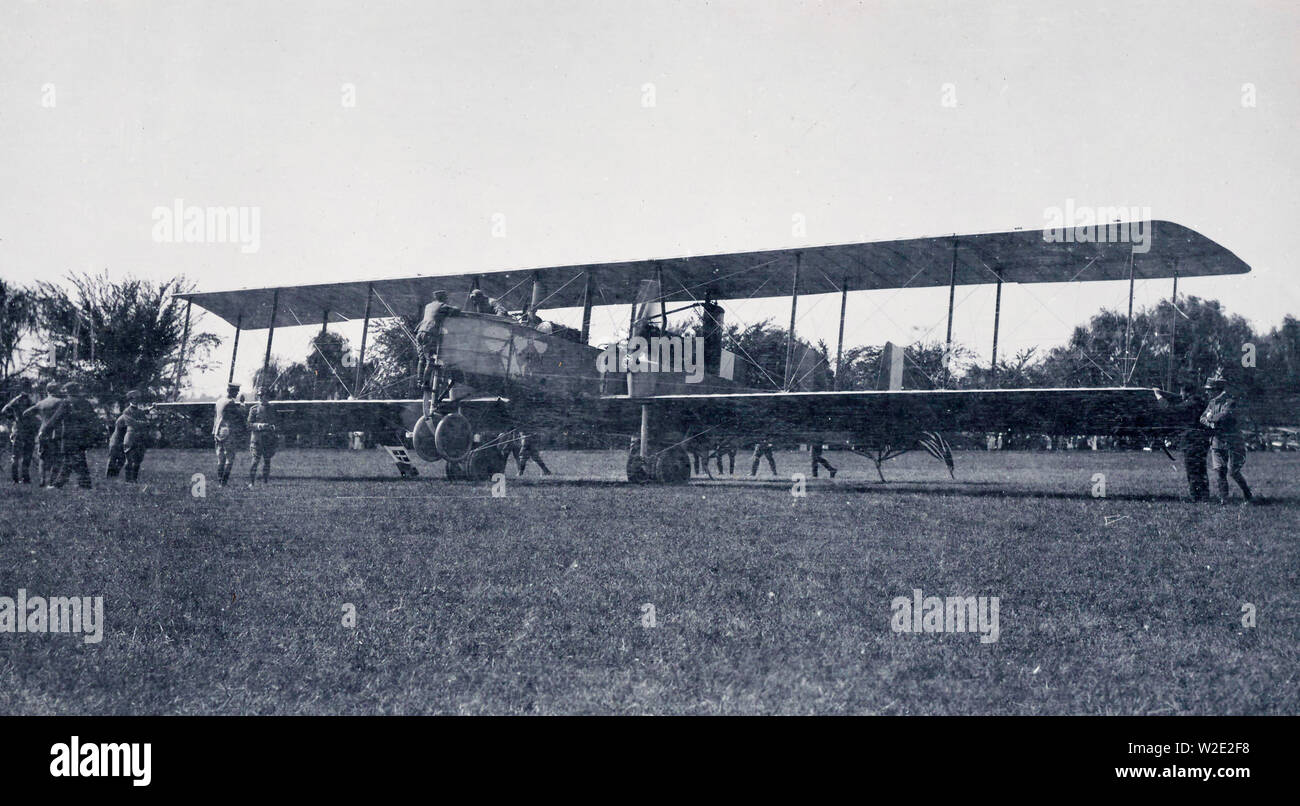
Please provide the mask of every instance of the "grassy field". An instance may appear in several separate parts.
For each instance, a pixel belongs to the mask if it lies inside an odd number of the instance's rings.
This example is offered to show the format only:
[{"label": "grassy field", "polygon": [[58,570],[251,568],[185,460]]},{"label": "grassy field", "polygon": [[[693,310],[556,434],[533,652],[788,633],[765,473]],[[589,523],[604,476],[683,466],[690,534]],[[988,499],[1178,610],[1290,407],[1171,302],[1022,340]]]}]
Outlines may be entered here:
[{"label": "grassy field", "polygon": [[[791,496],[789,474],[806,470],[807,454],[778,454],[783,480],[748,479],[748,455],[738,456],[744,478],[669,488],[625,485],[618,453],[548,453],[555,477],[510,476],[502,499],[485,484],[398,480],[381,452],[284,452],[272,485],[251,490],[240,485],[192,496],[191,473],[213,473],[208,452],[154,451],[136,487],[97,478],[94,491],[0,486],[0,595],[103,595],[106,625],[103,643],[86,645],[77,636],[0,633],[0,713],[52,714],[560,713],[1215,714],[1300,713],[1300,454],[1251,454],[1246,473],[1266,502],[1258,507],[1197,505],[1180,501],[1180,473],[1162,455],[1146,453],[958,453],[955,481],[930,457],[916,453],[886,464],[887,485],[862,458],[827,453],[842,469],[837,479],[809,481],[806,498]],[[999,596],[1000,641],[985,644],[972,634],[897,634],[890,629],[891,601],[918,588],[930,594]],[[1105,473],[1107,498],[1091,497],[1095,473]],[[1241,624],[1244,603],[1256,607],[1258,626]],[[656,626],[642,626],[643,604],[654,604]],[[343,626],[344,603],[356,607],[356,627]]]}]

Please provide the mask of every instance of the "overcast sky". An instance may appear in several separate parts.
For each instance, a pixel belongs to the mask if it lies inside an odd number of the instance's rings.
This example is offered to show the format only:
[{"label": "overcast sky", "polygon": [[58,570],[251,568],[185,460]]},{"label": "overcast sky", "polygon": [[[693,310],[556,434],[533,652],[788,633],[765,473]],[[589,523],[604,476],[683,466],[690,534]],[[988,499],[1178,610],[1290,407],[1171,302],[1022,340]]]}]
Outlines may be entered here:
[{"label": "overcast sky", "polygon": [[[1294,2],[1053,3],[499,2],[7,2],[0,6],[0,276],[20,283],[85,270],[160,279],[182,273],[205,290],[735,251],[1045,226],[1045,209],[1066,204],[1143,207],[1215,239],[1253,267],[1246,277],[1186,280],[1179,291],[1215,297],[1265,330],[1299,309],[1295,249],[1300,189],[1300,11]],[[1058,343],[1099,307],[1125,305],[1127,283],[1006,288],[1000,352]],[[947,289],[851,294],[847,344],[943,338]],[[251,206],[260,210],[260,245],[253,253],[234,243],[156,243],[152,212],[179,199],[196,206]],[[989,355],[992,288],[958,288],[955,338]],[[821,295],[800,304],[799,335],[834,343],[838,299]],[[733,321],[786,320],[788,303],[747,303],[731,308]],[[275,353],[301,360],[310,328],[277,332]],[[248,333],[236,376],[247,382],[261,355],[262,332]],[[607,339],[627,314],[597,309],[592,339]],[[1138,284],[1139,306],[1169,295],[1168,280]],[[213,394],[225,379],[225,370],[194,379],[196,392]],[[232,329],[208,316],[205,328],[228,339]],[[504,216],[506,237],[493,237],[493,215]],[[808,222],[805,238],[791,232],[796,213]]]}]

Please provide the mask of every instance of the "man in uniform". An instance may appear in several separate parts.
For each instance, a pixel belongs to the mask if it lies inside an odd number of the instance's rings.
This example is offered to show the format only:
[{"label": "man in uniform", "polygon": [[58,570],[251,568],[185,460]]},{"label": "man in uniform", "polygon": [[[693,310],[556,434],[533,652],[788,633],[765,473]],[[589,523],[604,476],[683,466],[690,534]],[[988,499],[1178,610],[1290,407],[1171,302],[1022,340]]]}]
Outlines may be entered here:
[{"label": "man in uniform", "polygon": [[1242,491],[1245,502],[1250,503],[1253,497],[1242,471],[1246,459],[1245,443],[1239,427],[1240,403],[1235,394],[1227,388],[1227,382],[1220,371],[1206,381],[1206,389],[1213,395],[1199,421],[1213,433],[1211,445],[1212,464],[1217,476],[1217,493],[1220,503],[1227,503],[1229,496],[1228,475],[1232,477]]},{"label": "man in uniform", "polygon": [[0,411],[0,417],[9,417],[11,421],[10,430],[11,454],[11,474],[13,483],[30,484],[30,468],[33,456],[38,421],[34,414],[28,414],[35,402],[30,392],[31,382],[24,378],[19,380],[19,391]]},{"label": "man in uniform", "polygon": [[215,403],[215,418],[212,432],[216,448],[217,464],[217,478],[220,486],[227,486],[230,474],[241,443],[245,437],[246,425],[246,415],[243,404],[237,399],[240,385],[232,383],[227,385],[226,396]]},{"label": "man in uniform", "polygon": [[258,466],[262,464],[262,480],[264,484],[269,483],[270,463],[277,449],[277,438],[274,412],[268,402],[269,391],[265,386],[257,389],[258,402],[249,409],[247,421],[252,459],[250,467],[248,487],[252,489],[255,483]]},{"label": "man in uniform", "polygon": [[92,486],[86,454],[87,449],[104,437],[98,417],[89,401],[82,397],[79,384],[70,381],[61,388],[62,396],[50,419],[43,424],[37,438],[38,443],[44,438],[52,438],[60,457],[58,471],[52,483],[55,488],[62,488],[72,473],[76,471],[79,487],[89,490]]},{"label": "man in uniform", "polygon": [[538,465],[544,475],[550,476],[552,473],[541,458],[539,448],[540,439],[538,435],[533,433],[523,433],[520,442],[520,451],[518,459],[518,475],[522,475],[530,458]]},{"label": "man in uniform", "polygon": [[482,290],[474,289],[469,296],[469,307],[474,311],[483,314],[492,314],[505,317],[509,316],[509,310],[497,298],[489,298]]},{"label": "man in uniform", "polygon": [[728,468],[727,473],[734,476],[734,469],[736,456],[738,451],[735,441],[729,437],[725,437],[717,443],[711,452],[710,457],[714,459],[720,476],[723,472],[722,458],[726,456],[728,460]]},{"label": "man in uniform", "polygon": [[503,455],[508,463],[512,457],[518,467],[521,446],[522,434],[516,429],[511,429],[499,434],[497,438],[497,442]]},{"label": "man in uniform", "polygon": [[537,315],[530,305],[525,305],[516,317],[520,324],[530,327],[538,328],[543,324],[543,320]]},{"label": "man in uniform", "polygon": [[773,443],[766,441],[759,441],[755,443],[752,459],[751,476],[756,476],[760,462],[760,458],[765,457],[774,476],[778,475],[773,453],[774,447]]},{"label": "man in uniform", "polygon": [[1177,421],[1183,428],[1179,435],[1180,448],[1183,452],[1186,476],[1191,500],[1195,503],[1209,499],[1209,486],[1207,462],[1212,432],[1198,421],[1207,406],[1207,398],[1189,385],[1182,388],[1181,393],[1176,400],[1172,400],[1162,392],[1157,391],[1157,397],[1164,406],[1171,408],[1177,413]]},{"label": "man in uniform", "polygon": [[108,460],[105,477],[112,478],[117,477],[124,465],[126,469],[125,480],[131,482],[136,481],[145,446],[145,430],[148,424],[148,412],[140,403],[141,395],[137,390],[131,390],[126,395],[127,405],[115,421],[114,428],[108,442]]},{"label": "man in uniform", "polygon": [[820,442],[810,445],[811,461],[811,470],[813,478],[818,476],[819,466],[823,466],[829,471],[829,475],[833,480],[838,470],[823,458],[823,446]]},{"label": "man in uniform", "polygon": [[432,397],[433,358],[438,352],[441,323],[446,317],[458,314],[459,309],[447,303],[447,291],[439,290],[434,292],[434,300],[425,306],[422,319],[417,328],[415,336],[419,352],[419,356],[417,373],[424,403],[424,410],[428,410]]},{"label": "man in uniform", "polygon": [[57,474],[60,458],[59,447],[54,440],[54,432],[46,429],[45,424],[52,418],[60,403],[60,398],[56,395],[57,385],[51,381],[44,384],[40,390],[45,392],[44,396],[30,408],[24,412],[24,416],[35,416],[38,420],[37,436],[35,441],[36,455],[39,462],[39,486],[45,487],[52,484]]}]

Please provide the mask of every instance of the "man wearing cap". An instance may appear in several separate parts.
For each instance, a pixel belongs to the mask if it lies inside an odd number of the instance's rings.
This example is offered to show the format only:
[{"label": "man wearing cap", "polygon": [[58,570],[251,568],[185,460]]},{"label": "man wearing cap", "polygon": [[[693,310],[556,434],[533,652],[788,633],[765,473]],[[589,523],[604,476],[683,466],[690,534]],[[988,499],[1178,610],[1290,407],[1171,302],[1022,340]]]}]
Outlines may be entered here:
[{"label": "man wearing cap", "polygon": [[[79,384],[70,381],[61,388],[62,397],[51,418],[41,426],[41,432],[53,432],[60,456],[58,471],[53,483],[55,488],[62,488],[74,471],[77,475],[79,487],[90,490],[92,484],[86,455],[86,451],[102,438],[99,419],[92,405],[82,396]],[[43,435],[38,432],[38,443]]]},{"label": "man wearing cap", "polygon": [[45,394],[31,407],[24,412],[24,416],[34,416],[38,419],[37,435],[35,439],[36,456],[39,462],[39,486],[45,487],[52,484],[57,474],[60,460],[59,446],[54,439],[54,432],[46,429],[45,425],[54,415],[61,401],[57,394],[57,386],[52,380],[39,387]]},{"label": "man wearing cap", "polygon": [[444,290],[434,291],[434,300],[425,306],[422,319],[417,328],[415,336],[419,352],[419,360],[417,373],[426,411],[432,396],[432,381],[433,359],[438,352],[441,322],[444,318],[460,313],[459,309],[447,303],[447,294]]},{"label": "man wearing cap", "polygon": [[493,314],[499,316],[509,316],[509,311],[498,299],[490,298],[482,291],[478,289],[474,289],[469,296],[469,307],[475,312],[483,314]]},{"label": "man wearing cap", "polygon": [[215,416],[212,434],[216,448],[217,464],[217,478],[220,486],[227,486],[231,471],[246,430],[246,415],[243,404],[237,399],[240,388],[239,384],[232,383],[227,385],[226,396],[215,403]]},{"label": "man wearing cap", "polygon": [[1181,394],[1175,399],[1157,390],[1156,395],[1162,405],[1176,412],[1176,421],[1182,428],[1179,434],[1179,446],[1183,453],[1186,476],[1191,500],[1195,502],[1209,500],[1209,483],[1207,463],[1212,433],[1210,429],[1200,423],[1199,418],[1204,411],[1208,401],[1206,396],[1189,384],[1181,388]]},{"label": "man wearing cap", "polygon": [[257,391],[258,402],[249,409],[247,421],[250,438],[250,449],[252,460],[250,467],[248,488],[254,488],[259,462],[262,467],[262,483],[269,483],[270,464],[277,448],[277,439],[275,415],[268,401],[269,391],[266,387],[260,387]]},{"label": "man wearing cap", "polygon": [[115,421],[113,432],[109,438],[106,477],[111,478],[117,477],[125,465],[125,481],[134,482],[138,477],[138,471],[144,455],[148,412],[141,404],[141,393],[132,389],[126,395],[127,405]]},{"label": "man wearing cap", "polygon": [[6,403],[0,411],[0,417],[10,417],[11,473],[13,483],[31,484],[30,470],[35,444],[35,436],[39,423],[34,413],[28,415],[35,403],[30,392],[31,384],[28,379],[23,378],[18,381],[18,394]]},{"label": "man wearing cap", "polygon": [[1242,471],[1246,459],[1245,442],[1239,429],[1240,402],[1236,395],[1228,389],[1226,380],[1220,371],[1206,381],[1206,388],[1212,396],[1200,420],[1201,424],[1210,429],[1212,434],[1211,449],[1212,464],[1217,476],[1217,493],[1220,503],[1227,503],[1229,496],[1228,476],[1232,477],[1241,490],[1245,502],[1250,503],[1253,497]]}]

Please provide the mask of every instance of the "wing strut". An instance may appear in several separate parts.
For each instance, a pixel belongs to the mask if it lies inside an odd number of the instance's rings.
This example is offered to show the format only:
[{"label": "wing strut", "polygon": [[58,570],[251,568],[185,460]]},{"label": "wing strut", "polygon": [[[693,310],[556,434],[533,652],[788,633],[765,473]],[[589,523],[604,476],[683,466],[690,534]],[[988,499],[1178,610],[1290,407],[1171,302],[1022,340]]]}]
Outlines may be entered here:
[{"label": "wing strut", "polygon": [[183,335],[180,351],[180,357],[177,368],[175,377],[173,393],[173,401],[179,397],[181,380],[184,367],[187,347],[189,338],[192,300],[187,300],[184,322]]},{"label": "wing strut", "polygon": [[269,383],[266,377],[268,372],[276,320],[278,313],[279,289],[277,288],[273,293],[272,309],[265,351],[261,383]]},{"label": "wing strut", "polygon": [[[1127,387],[1131,371],[1126,368],[1128,364],[1130,355],[1131,329],[1131,323],[1133,311],[1134,289],[1135,278],[1134,273],[1134,254],[1130,251],[1129,260],[1129,276],[1128,309],[1125,324],[1124,351],[1124,360],[1125,368],[1122,374],[1122,386]],[[1135,368],[1136,362],[1132,364]]]},{"label": "wing strut", "polygon": [[1173,279],[1173,288],[1171,300],[1171,316],[1170,345],[1166,384],[1166,390],[1175,391],[1173,384],[1175,357],[1177,321],[1177,288],[1178,282],[1177,259],[1175,257],[1175,267]]},{"label": "wing strut", "polygon": [[998,343],[1000,319],[1000,309],[1002,294],[1002,277],[1001,266],[995,273],[997,277],[992,345],[992,356],[991,369],[994,386],[997,387],[998,359]]},{"label": "wing strut", "polygon": [[950,271],[949,296],[947,320],[946,346],[943,365],[944,373],[944,387],[948,385],[951,372],[950,364],[951,358],[953,323],[955,300],[955,273],[957,262],[958,239],[955,234],[953,238],[952,259]]},{"label": "wing strut", "polygon": [[371,306],[373,294],[373,285],[368,284],[367,288],[365,309],[363,323],[363,328],[358,359],[354,382],[355,396],[361,397],[363,377],[369,323],[371,315]]},{"label": "wing strut", "polygon": [[841,283],[841,300],[835,370],[833,381],[833,389],[839,391],[842,372],[842,351],[848,287],[848,280],[846,276]]},{"label": "wing strut", "polygon": [[795,252],[791,305],[790,324],[787,339],[785,365],[785,373],[783,388],[789,390],[792,384],[792,365],[798,296],[798,289],[802,259],[802,252]]},{"label": "wing strut", "polygon": [[580,342],[585,345],[589,343],[589,338],[592,308],[593,303],[591,274],[589,271],[585,273],[582,303],[582,321]]},{"label": "wing strut", "polygon": [[228,379],[228,385],[234,383],[235,365],[238,351],[239,341],[242,325],[242,313],[238,315],[236,323]]}]

